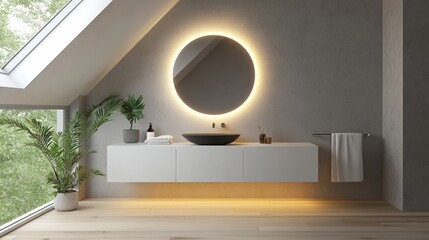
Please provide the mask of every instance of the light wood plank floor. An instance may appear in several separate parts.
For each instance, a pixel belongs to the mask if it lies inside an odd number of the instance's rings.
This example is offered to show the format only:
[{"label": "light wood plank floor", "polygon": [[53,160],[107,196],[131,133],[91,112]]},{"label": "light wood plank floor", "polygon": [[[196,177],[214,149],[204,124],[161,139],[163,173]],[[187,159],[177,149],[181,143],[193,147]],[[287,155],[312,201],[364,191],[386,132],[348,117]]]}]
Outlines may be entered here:
[{"label": "light wood plank floor", "polygon": [[60,212],[52,211],[0,239],[6,240],[53,239],[63,240],[74,239],[118,239],[193,240],[214,239],[287,240],[291,239],[298,240],[320,239],[324,240],[349,239],[387,239],[391,240],[424,239],[429,239],[429,213],[419,213],[401,212],[383,202],[375,201],[335,201],[272,199],[88,199],[80,202],[79,210],[71,212]]}]

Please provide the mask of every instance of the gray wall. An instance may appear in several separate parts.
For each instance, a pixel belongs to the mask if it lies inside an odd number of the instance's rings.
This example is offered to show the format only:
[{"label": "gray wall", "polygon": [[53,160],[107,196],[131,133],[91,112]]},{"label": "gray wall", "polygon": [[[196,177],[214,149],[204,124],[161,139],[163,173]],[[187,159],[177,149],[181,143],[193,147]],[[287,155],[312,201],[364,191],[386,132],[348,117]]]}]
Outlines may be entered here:
[{"label": "gray wall", "polygon": [[[86,110],[86,97],[84,96],[80,96],[74,100],[69,106],[67,110],[68,115],[67,117],[67,121],[77,112],[85,112]],[[86,182],[81,182],[81,183],[79,187],[79,198],[80,200],[85,199],[87,195]],[[83,157],[82,163],[86,161],[86,157]],[[84,145],[83,148],[85,148]]]},{"label": "gray wall", "polygon": [[[107,183],[105,178],[94,178],[88,182],[88,197],[310,197],[348,199],[381,199],[382,193],[382,33],[382,16],[381,1],[367,0],[290,0],[266,1],[234,0],[198,1],[182,0],[165,16],[93,90],[87,97],[88,104],[96,103],[114,92],[125,96],[130,93],[142,93],[145,98],[145,118],[135,126],[145,131],[149,122],[153,123],[157,134],[172,134],[177,142],[185,141],[180,134],[186,132],[211,131],[211,122],[228,124],[227,130],[214,129],[218,131],[232,131],[241,133],[240,141],[257,141],[259,124],[271,128],[270,134],[275,141],[307,141],[319,145],[319,183],[190,183],[146,184]],[[215,117],[198,114],[187,108],[176,96],[173,86],[172,74],[174,61],[180,50],[190,41],[199,36],[214,33],[222,33],[237,40],[248,49],[255,58],[257,75],[257,85],[248,102],[237,111],[227,115]],[[364,139],[364,183],[330,183],[330,137],[312,137],[313,132],[370,132],[372,136]],[[90,166],[106,171],[106,145],[122,142],[121,130],[127,127],[127,121],[121,116],[117,115],[115,120],[101,127],[91,140],[90,146],[99,152],[87,159]]]},{"label": "gray wall", "polygon": [[426,185],[429,181],[429,160],[427,155],[429,124],[429,83],[428,79],[429,73],[429,17],[427,13],[429,9],[429,1],[423,0],[404,1],[400,0],[383,0],[383,121],[384,151],[384,199],[398,208],[408,211],[429,211],[429,189]]},{"label": "gray wall", "polygon": [[383,126],[384,148],[384,182],[383,187],[384,199],[401,210],[403,206],[403,0],[383,0]]},{"label": "gray wall", "polygon": [[429,130],[429,14],[429,1],[425,0],[414,0],[412,1],[404,1],[404,68],[404,92],[404,184],[404,210],[429,210],[429,188],[427,185],[429,182],[429,156],[427,152],[429,144],[429,140],[428,136]]}]

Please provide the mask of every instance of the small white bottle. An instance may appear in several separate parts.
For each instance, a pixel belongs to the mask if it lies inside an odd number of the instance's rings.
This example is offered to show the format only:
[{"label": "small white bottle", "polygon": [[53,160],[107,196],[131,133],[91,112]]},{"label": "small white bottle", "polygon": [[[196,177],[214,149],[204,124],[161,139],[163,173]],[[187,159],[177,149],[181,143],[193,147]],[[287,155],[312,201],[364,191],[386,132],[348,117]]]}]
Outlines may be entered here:
[{"label": "small white bottle", "polygon": [[152,129],[152,125],[153,124],[149,123],[149,127],[147,131],[147,139],[154,138],[155,136],[155,132],[153,128]]}]

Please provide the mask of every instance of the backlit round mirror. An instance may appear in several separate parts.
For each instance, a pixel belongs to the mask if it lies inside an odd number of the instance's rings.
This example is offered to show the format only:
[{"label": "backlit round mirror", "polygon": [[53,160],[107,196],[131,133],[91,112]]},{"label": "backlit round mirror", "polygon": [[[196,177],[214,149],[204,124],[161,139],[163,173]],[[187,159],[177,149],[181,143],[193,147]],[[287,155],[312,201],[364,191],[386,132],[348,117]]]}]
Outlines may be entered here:
[{"label": "backlit round mirror", "polygon": [[235,41],[226,37],[213,35],[198,38],[191,42],[181,51],[176,60],[174,65],[173,76],[175,88],[179,96],[186,105],[199,112],[212,115],[223,114],[231,111],[237,108],[244,103],[249,96],[253,88],[255,80],[255,71],[252,59],[244,47]]}]

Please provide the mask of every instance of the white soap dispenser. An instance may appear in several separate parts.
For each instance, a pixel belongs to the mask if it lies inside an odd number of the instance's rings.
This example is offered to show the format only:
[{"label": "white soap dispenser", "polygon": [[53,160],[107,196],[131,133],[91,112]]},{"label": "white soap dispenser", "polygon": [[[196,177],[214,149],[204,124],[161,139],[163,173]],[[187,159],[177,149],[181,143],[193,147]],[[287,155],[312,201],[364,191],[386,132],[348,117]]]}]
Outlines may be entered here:
[{"label": "white soap dispenser", "polygon": [[155,136],[155,132],[153,128],[152,129],[152,125],[153,124],[149,123],[149,127],[147,131],[147,139],[154,138]]}]

